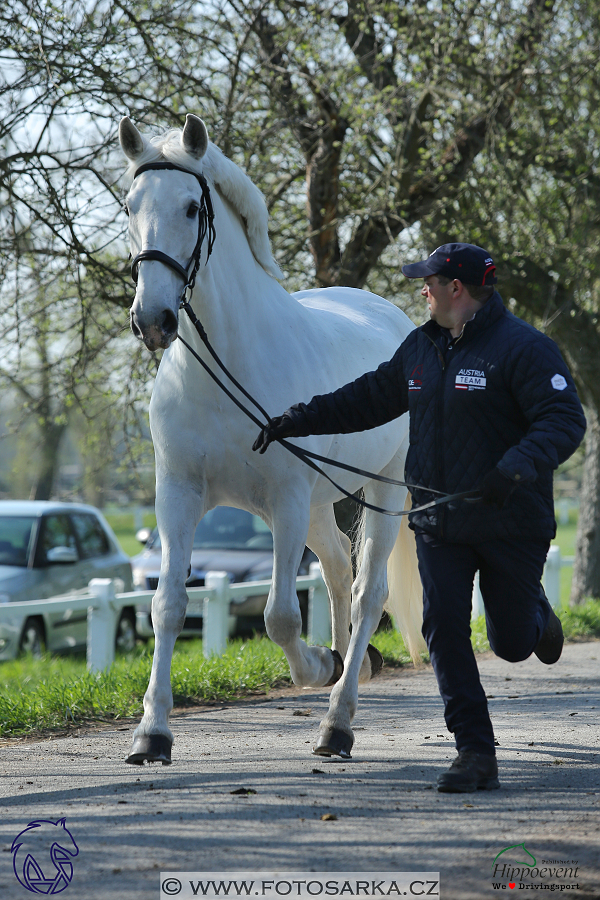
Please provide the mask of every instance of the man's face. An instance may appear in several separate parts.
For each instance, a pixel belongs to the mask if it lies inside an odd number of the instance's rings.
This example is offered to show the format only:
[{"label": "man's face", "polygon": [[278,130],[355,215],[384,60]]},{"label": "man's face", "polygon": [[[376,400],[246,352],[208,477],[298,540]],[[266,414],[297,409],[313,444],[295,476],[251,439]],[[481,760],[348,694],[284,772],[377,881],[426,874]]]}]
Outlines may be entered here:
[{"label": "man's face", "polygon": [[456,287],[456,282],[452,281],[445,285],[439,283],[437,274],[425,277],[421,294],[425,297],[427,301],[431,319],[443,327],[450,327],[454,320],[450,316],[452,309],[452,302]]}]

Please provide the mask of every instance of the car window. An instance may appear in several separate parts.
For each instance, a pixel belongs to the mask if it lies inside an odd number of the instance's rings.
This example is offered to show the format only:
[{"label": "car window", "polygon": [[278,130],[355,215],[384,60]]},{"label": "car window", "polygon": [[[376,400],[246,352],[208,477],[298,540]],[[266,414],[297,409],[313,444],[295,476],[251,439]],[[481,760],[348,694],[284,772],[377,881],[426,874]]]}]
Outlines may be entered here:
[{"label": "car window", "polygon": [[34,522],[34,518],[30,517],[6,516],[0,516],[0,565],[27,566],[30,551]]},{"label": "car window", "polygon": [[50,550],[57,547],[66,547],[77,551],[76,540],[72,528],[69,516],[65,514],[52,514],[43,517],[42,522],[40,540],[38,545],[37,560],[37,564],[42,566],[48,564],[47,555]]},{"label": "car window", "polygon": [[111,552],[109,541],[100,523],[96,517],[90,514],[80,513],[73,513],[71,517],[74,525],[79,544],[81,558],[85,559],[107,555]]},{"label": "car window", "polygon": [[[205,515],[197,527],[194,537],[193,549],[224,549],[247,550],[263,550],[268,551],[273,549],[273,541],[271,532],[261,518],[245,511],[227,507],[216,507]],[[156,530],[146,547],[156,550],[161,548],[160,538]]]}]

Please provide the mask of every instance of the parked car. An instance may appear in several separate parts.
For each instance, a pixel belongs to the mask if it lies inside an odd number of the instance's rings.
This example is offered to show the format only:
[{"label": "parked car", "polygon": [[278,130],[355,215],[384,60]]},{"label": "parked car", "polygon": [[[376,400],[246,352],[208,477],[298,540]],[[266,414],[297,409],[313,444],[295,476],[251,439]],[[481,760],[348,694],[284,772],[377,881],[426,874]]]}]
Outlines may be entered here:
[{"label": "parked car", "polygon": [[[132,591],[132,573],[129,558],[121,549],[112,530],[99,511],[90,506],[46,501],[0,501],[0,604],[23,601],[32,601],[85,592],[90,580],[99,577],[118,579],[120,591]],[[0,660],[14,659],[20,650],[39,655],[45,646],[50,652],[85,649],[87,636],[87,612],[67,612],[38,614],[16,613],[10,623],[0,621]],[[134,607],[122,609],[115,638],[117,649],[130,650],[136,641]]]},{"label": "parked car", "polygon": [[[232,583],[268,580],[272,577],[273,563],[273,540],[271,532],[261,518],[239,509],[219,506],[208,512],[200,522],[195,533],[189,574],[186,583],[187,587],[204,587],[206,572],[211,571],[226,571]],[[139,555],[131,558],[135,590],[153,590],[158,586],[161,558],[161,541],[157,530],[142,529],[137,536],[146,547]],[[263,614],[267,599],[265,595],[256,597],[238,597],[230,605],[230,634],[248,634],[256,630],[264,630]],[[150,604],[137,605],[136,620],[138,634],[143,637],[153,636]],[[187,635],[202,634],[202,615],[187,615],[182,633]],[[299,574],[308,574],[309,563],[316,560],[316,555],[306,548],[299,569]],[[307,591],[299,593],[304,629],[306,629],[307,605]]]}]

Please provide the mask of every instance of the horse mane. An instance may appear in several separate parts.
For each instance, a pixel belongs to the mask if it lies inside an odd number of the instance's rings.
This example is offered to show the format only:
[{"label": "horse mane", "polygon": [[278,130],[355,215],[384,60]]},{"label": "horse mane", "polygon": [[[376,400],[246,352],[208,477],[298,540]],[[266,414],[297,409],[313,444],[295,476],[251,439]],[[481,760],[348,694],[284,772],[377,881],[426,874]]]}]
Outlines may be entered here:
[{"label": "horse mane", "polygon": [[181,129],[173,129],[149,139],[144,139],[144,150],[135,160],[130,162],[124,177],[124,183],[127,191],[131,186],[135,172],[139,166],[151,162],[167,160],[204,175],[235,208],[242,219],[252,253],[257,261],[270,276],[277,279],[284,277],[273,257],[268,236],[268,211],[262,194],[245,173],[222,153],[219,148],[209,141],[207,151],[200,161],[195,159],[186,152],[181,143]]}]

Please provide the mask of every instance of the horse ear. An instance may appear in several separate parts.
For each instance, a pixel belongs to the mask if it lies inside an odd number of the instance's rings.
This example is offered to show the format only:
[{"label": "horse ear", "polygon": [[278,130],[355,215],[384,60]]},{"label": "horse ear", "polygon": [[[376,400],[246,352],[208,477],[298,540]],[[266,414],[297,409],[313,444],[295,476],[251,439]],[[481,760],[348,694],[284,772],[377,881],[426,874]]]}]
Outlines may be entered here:
[{"label": "horse ear", "polygon": [[124,116],[121,120],[119,127],[119,138],[121,147],[126,156],[133,161],[140,156],[144,149],[144,139],[140,133],[131,121],[128,116]]},{"label": "horse ear", "polygon": [[181,138],[181,143],[186,152],[196,159],[200,160],[206,153],[208,146],[208,135],[206,127],[202,119],[192,114],[186,114],[186,121]]}]

